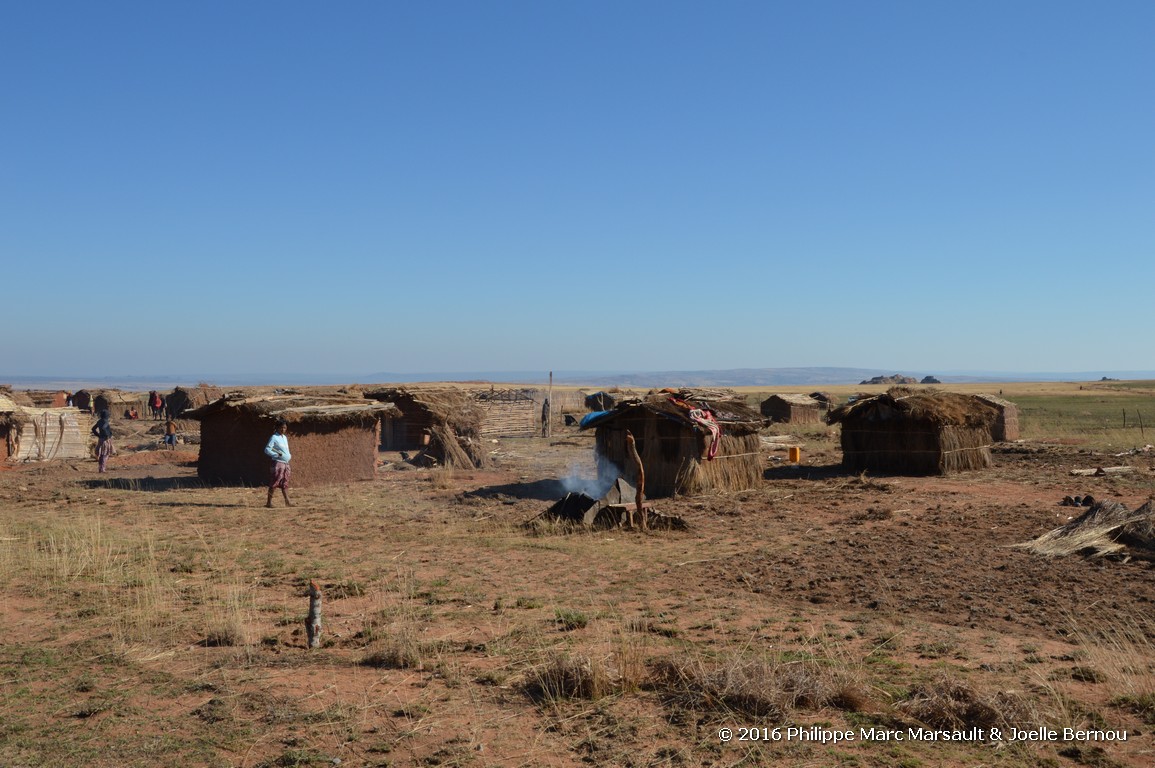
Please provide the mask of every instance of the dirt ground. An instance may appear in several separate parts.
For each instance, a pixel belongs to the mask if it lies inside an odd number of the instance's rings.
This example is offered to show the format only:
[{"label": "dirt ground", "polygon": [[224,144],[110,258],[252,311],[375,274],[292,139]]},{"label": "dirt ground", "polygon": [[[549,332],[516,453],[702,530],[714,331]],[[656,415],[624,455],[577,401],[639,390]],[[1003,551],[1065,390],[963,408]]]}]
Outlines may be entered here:
[{"label": "dirt ground", "polygon": [[[665,532],[530,530],[522,526],[565,493],[564,478],[593,473],[593,436],[560,428],[553,438],[494,441],[491,470],[413,469],[385,453],[375,482],[294,490],[295,508],[264,509],[264,489],[204,487],[195,477],[196,445],[160,451],[150,422],[118,423],[120,451],[106,476],[85,460],[0,470],[0,565],[4,565],[0,662],[0,765],[395,765],[558,766],[591,765],[1147,766],[1155,764],[1150,702],[1155,692],[1155,581],[1149,561],[1044,559],[1014,547],[1066,522],[1083,510],[1059,505],[1065,496],[1089,494],[1137,508],[1154,493],[1155,453],[1106,456],[1074,446],[1017,443],[996,448],[994,469],[946,477],[864,476],[842,472],[836,431],[800,438],[802,464],[788,464],[785,444],[765,444],[766,476],[760,488],[733,494],[654,500],[658,510],[684,518],[689,530]],[[1008,721],[1113,734],[1110,740],[978,737],[949,742],[862,739],[860,728],[953,730],[993,721],[965,716],[938,723],[918,704],[953,689],[958,711],[1003,705]],[[824,698],[798,695],[782,706],[745,706],[755,695],[725,698],[711,680],[751,669],[836,671],[858,694]],[[304,625],[310,579],[324,592],[322,648],[306,648]],[[722,741],[723,728],[813,728],[788,735]],[[1130,465],[1134,471],[1094,478],[1070,472],[1107,465]],[[832,744],[822,738],[844,730],[857,738]]]}]

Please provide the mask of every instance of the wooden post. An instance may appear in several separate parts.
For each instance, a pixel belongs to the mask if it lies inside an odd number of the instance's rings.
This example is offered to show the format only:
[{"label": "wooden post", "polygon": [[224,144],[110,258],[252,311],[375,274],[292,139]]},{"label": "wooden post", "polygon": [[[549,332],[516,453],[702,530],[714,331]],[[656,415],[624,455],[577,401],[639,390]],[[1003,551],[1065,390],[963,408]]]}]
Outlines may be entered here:
[{"label": "wooden post", "polygon": [[1139,422],[1141,433],[1141,437],[1145,436],[1144,429],[1143,421],[1142,419],[1141,412],[1137,410],[1137,414]]},{"label": "wooden post", "polygon": [[320,635],[322,630],[321,623],[322,592],[314,581],[310,581],[308,594],[310,599],[308,615],[305,622],[308,641],[308,648],[312,649],[320,647],[321,643]]},{"label": "wooden post", "polygon": [[[639,516],[642,530],[648,530],[648,523],[647,514],[644,507],[644,491],[645,483],[644,466],[636,447],[635,439],[630,431],[626,429],[625,436],[627,452],[635,467],[636,475],[635,489],[636,487],[635,506]],[[630,526],[633,527],[633,516],[629,514]]]},{"label": "wooden post", "polygon": [[552,437],[552,414],[554,403],[552,396],[553,375],[551,370],[549,373],[549,382],[547,400],[549,404],[549,410],[546,427],[547,431],[547,437]]}]

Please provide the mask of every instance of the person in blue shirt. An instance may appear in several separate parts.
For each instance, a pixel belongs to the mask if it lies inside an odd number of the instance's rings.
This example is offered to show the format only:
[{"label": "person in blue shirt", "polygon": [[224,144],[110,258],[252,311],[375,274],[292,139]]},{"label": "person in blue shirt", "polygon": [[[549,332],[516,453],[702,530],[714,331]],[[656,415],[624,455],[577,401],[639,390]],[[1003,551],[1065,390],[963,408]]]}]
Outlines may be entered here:
[{"label": "person in blue shirt", "polygon": [[288,424],[285,420],[279,420],[275,432],[270,438],[264,450],[265,454],[272,460],[266,507],[273,507],[273,499],[276,488],[280,488],[287,507],[292,507],[287,491],[291,477],[290,463],[291,457],[286,433]]}]

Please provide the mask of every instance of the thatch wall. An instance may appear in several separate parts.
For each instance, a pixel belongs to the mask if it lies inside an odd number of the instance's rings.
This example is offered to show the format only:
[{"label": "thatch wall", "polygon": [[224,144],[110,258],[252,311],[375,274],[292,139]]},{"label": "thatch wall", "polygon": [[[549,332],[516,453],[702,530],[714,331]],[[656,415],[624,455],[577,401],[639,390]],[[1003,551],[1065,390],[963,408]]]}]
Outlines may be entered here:
[{"label": "thatch wall", "polygon": [[807,394],[775,394],[763,401],[760,406],[761,414],[777,423],[811,424],[822,422],[826,405]]},{"label": "thatch wall", "polygon": [[830,412],[827,419],[830,424],[840,423],[844,467],[855,472],[866,470],[888,473],[922,475],[950,473],[991,467],[993,463],[990,451],[991,427],[997,415],[995,407],[974,396],[928,390],[916,391],[898,387],[880,395],[861,399]]},{"label": "thatch wall", "polygon": [[534,390],[509,389],[499,390],[478,391],[474,396],[483,416],[479,431],[480,437],[531,437],[540,433],[541,425],[541,403],[533,397]]},{"label": "thatch wall", "polygon": [[268,484],[270,461],[263,451],[280,417],[288,422],[287,434],[292,454],[292,485],[298,487],[374,479],[376,468],[380,406],[367,405],[363,400],[335,402],[289,397],[262,398],[225,398],[202,408],[185,412],[185,416],[201,420],[198,476],[209,482],[262,486]]},{"label": "thatch wall", "polygon": [[91,441],[88,427],[89,419],[76,408],[38,408],[19,404],[12,398],[0,393],[0,451],[2,458],[12,461],[41,461],[62,458],[83,458],[88,456]]},{"label": "thatch wall", "polygon": [[[628,429],[633,435],[645,472],[645,492],[648,497],[697,494],[709,491],[737,491],[756,487],[762,480],[763,463],[758,432],[763,420],[738,396],[727,393],[710,400],[696,396],[692,391],[651,393],[642,400],[625,401],[595,423],[595,439],[599,477],[606,484],[622,473],[629,479],[634,475],[626,450],[625,433]],[[707,457],[712,435],[685,418],[685,409],[673,403],[671,396],[713,411],[722,431],[718,450],[713,460]]]},{"label": "thatch wall", "polygon": [[1020,439],[1019,413],[1017,407],[1014,403],[990,394],[979,394],[977,397],[994,406],[999,413],[992,425],[992,439],[997,442],[1012,442]]}]

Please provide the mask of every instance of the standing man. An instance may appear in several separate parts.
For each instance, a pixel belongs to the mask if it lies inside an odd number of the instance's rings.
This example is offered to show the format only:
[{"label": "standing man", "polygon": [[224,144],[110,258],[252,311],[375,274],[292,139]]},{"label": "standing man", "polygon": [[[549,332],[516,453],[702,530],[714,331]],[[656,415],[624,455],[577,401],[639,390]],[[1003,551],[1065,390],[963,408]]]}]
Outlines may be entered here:
[{"label": "standing man", "polygon": [[266,506],[272,508],[275,489],[280,488],[287,507],[292,507],[287,491],[291,476],[290,464],[291,456],[286,435],[287,427],[287,422],[282,418],[277,423],[275,432],[270,438],[264,450],[265,454],[272,459],[272,465],[270,469],[270,481]]},{"label": "standing man", "polygon": [[543,403],[541,414],[542,433],[542,437],[549,437],[549,430],[551,414],[551,404],[549,398],[546,398]]},{"label": "standing man", "polygon": [[116,453],[113,444],[109,410],[105,409],[100,412],[98,422],[92,427],[91,433],[98,438],[96,453],[98,461],[98,471],[104,474],[107,470],[107,459]]}]

